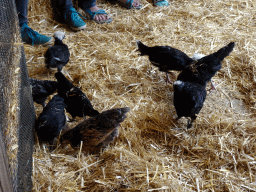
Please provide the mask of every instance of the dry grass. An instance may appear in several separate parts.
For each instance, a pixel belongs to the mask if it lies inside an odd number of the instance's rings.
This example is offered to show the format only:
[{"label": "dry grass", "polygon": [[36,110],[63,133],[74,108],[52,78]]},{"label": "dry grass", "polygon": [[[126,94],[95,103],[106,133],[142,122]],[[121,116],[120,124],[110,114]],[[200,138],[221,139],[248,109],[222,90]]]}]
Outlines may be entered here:
[{"label": "dry grass", "polygon": [[[121,124],[119,137],[102,153],[98,156],[87,155],[71,148],[59,148],[50,153],[41,146],[36,144],[33,156],[34,161],[33,174],[34,191],[217,191],[256,191],[256,183],[255,179],[256,171],[256,129],[255,114],[256,108],[255,79],[255,57],[256,47],[254,31],[256,26],[255,19],[256,3],[251,0],[221,1],[215,0],[171,1],[169,7],[163,8],[153,7],[151,2],[142,0],[143,10],[127,10],[117,5],[112,5],[104,1],[98,3],[99,7],[105,9],[113,19],[113,23],[100,25],[86,19],[87,28],[80,32],[73,32],[64,24],[57,23],[52,19],[50,6],[48,0],[30,0],[29,25],[41,33],[51,35],[58,29],[66,32],[65,43],[69,46],[71,53],[70,63],[63,68],[68,77],[85,92],[97,110],[102,111],[116,107],[122,107],[127,106],[131,108],[128,118]],[[166,85],[164,80],[165,76],[149,63],[147,57],[139,57],[136,51],[136,40],[140,40],[144,43],[150,45],[169,45],[179,49],[191,56],[196,52],[210,54],[231,41],[236,41],[236,46],[231,55],[224,60],[222,68],[213,79],[219,90],[208,95],[204,106],[192,129],[186,130],[186,119],[175,122],[176,113],[172,102],[173,94],[173,89],[171,85]],[[43,55],[48,47],[26,45],[25,50],[30,77],[41,79],[54,79],[54,71],[46,71]],[[41,112],[42,108],[38,107],[37,113]]]},{"label": "dry grass", "polygon": [[3,69],[3,77],[8,78],[8,83],[3,90],[6,109],[6,113],[2,115],[7,118],[4,120],[6,125],[6,129],[3,128],[4,133],[5,137],[5,141],[7,149],[6,148],[7,155],[11,169],[10,168],[13,178],[16,174],[17,168],[18,138],[18,131],[19,127],[20,119],[18,118],[20,113],[20,100],[19,96],[21,84],[20,71],[21,47],[22,43],[20,37],[18,23],[18,21],[15,29],[13,29],[15,35],[11,40],[14,46],[10,46],[9,54],[11,55],[11,61],[5,61],[3,67],[7,66],[5,72]]}]

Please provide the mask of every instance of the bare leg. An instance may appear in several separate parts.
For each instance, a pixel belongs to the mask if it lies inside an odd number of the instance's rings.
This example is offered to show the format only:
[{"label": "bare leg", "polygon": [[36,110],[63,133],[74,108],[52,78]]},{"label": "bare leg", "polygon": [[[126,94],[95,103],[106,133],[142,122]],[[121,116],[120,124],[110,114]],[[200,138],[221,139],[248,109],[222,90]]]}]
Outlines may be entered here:
[{"label": "bare leg", "polygon": [[[99,14],[94,16],[96,17],[94,19],[97,21],[101,21],[109,19],[109,16],[105,14]],[[96,5],[90,8],[90,10],[94,12],[98,11],[99,9]]]},{"label": "bare leg", "polygon": [[[132,4],[134,8],[135,7],[139,7],[140,5],[140,0],[134,0]],[[126,3],[128,1],[126,0],[118,0],[121,2]]]}]

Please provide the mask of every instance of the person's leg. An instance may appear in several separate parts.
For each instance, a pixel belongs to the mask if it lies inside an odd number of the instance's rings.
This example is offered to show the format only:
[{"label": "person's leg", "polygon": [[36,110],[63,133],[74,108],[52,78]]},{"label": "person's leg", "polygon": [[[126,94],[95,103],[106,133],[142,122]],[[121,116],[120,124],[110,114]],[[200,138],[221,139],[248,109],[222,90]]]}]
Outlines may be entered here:
[{"label": "person's leg", "polygon": [[28,9],[28,0],[15,0],[17,12],[18,13],[19,23],[20,27],[23,23],[27,23],[28,21],[27,17]]},{"label": "person's leg", "polygon": [[[64,11],[69,9],[73,7],[73,3],[72,0],[59,0],[58,3],[59,1],[59,5]],[[57,0],[53,0],[55,1]]]},{"label": "person's leg", "polygon": [[89,9],[96,6],[96,0],[78,0],[78,5],[81,9],[85,10],[83,9]]},{"label": "person's leg", "polygon": [[104,22],[108,23],[112,21],[112,20],[107,14],[104,10],[99,9],[96,4],[96,0],[78,0],[78,6],[84,11],[89,14],[91,19],[99,23],[104,23]]},{"label": "person's leg", "polygon": [[72,29],[77,31],[86,28],[86,24],[81,18],[79,15],[80,15],[75,9],[73,6],[72,0],[58,0],[59,6],[62,11],[63,16],[64,18],[64,22],[68,24]]},{"label": "person's leg", "polygon": [[28,21],[27,17],[28,11],[28,0],[15,0],[16,6],[17,11],[19,20],[19,24],[21,28],[21,37],[23,42],[34,45],[35,44],[47,44],[51,43],[52,39],[53,38],[43,35],[42,35],[32,29],[27,25]]}]

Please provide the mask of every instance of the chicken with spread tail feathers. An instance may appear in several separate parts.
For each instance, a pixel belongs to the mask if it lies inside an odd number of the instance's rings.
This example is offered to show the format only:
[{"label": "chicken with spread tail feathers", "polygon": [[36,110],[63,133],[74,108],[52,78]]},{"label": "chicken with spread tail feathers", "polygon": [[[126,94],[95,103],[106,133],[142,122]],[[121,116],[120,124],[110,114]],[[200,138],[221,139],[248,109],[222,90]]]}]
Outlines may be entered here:
[{"label": "chicken with spread tail feathers", "polygon": [[64,99],[59,96],[60,95],[55,95],[48,103],[44,108],[42,113],[41,113],[36,121],[35,130],[40,141],[43,142],[47,142],[53,144],[55,138],[59,136],[60,132],[64,129],[64,130],[68,129],[67,126],[66,120],[65,111],[66,104],[64,103]]},{"label": "chicken with spread tail feathers", "polygon": [[73,118],[73,119],[77,116],[79,117],[94,116],[99,114],[98,110],[94,110],[94,109],[90,101],[87,97],[82,91],[82,90],[74,86],[61,72],[56,72],[55,76],[58,82],[57,91],[59,95],[63,98],[67,106],[66,110],[68,111]]},{"label": "chicken with spread tail feathers", "polygon": [[126,115],[130,110],[129,106],[124,108],[118,108],[105,111],[96,116],[89,118],[85,120],[74,128],[66,132],[60,136],[60,143],[63,144],[68,143],[74,148],[79,147],[82,140],[83,142],[83,148],[86,152],[94,154],[100,152],[101,148],[105,147],[114,140],[114,139],[118,134],[118,128],[122,122],[126,119]]},{"label": "chicken with spread tail feathers", "polygon": [[43,105],[41,106],[45,106],[45,102],[48,96],[52,94],[56,91],[57,87],[57,81],[43,80],[34,79],[30,78],[29,80],[32,88],[32,93],[33,101],[37,103]]},{"label": "chicken with spread tail feathers", "polygon": [[174,74],[170,72],[172,70],[179,71],[183,70],[186,66],[190,65],[194,60],[188,56],[183,52],[177,49],[173,48],[169,46],[157,46],[151,47],[144,45],[141,41],[137,41],[138,50],[136,51],[140,51],[140,56],[148,55],[150,62],[155,66],[159,68],[159,70],[165,72],[167,77],[166,82],[172,82],[169,80],[168,73],[171,73],[174,77]]},{"label": "chicken with spread tail feathers", "polygon": [[[208,82],[212,80],[211,79],[221,68],[222,62],[226,56],[228,56],[232,51],[236,43],[232,42],[220,49],[216,52],[202,58],[196,61],[192,64],[186,67],[178,76],[177,80],[179,80],[189,82],[194,82],[199,84],[205,87]],[[212,83],[212,88],[216,89],[215,88],[214,85]]]},{"label": "chicken with spread tail feathers", "polygon": [[47,69],[48,68],[57,68],[58,71],[61,71],[64,66],[69,62],[70,53],[67,45],[62,42],[62,41],[65,37],[65,36],[64,32],[62,32],[58,31],[54,33],[55,42],[53,46],[49,47],[44,56],[45,56],[45,61]]},{"label": "chicken with spread tail feathers", "polygon": [[191,128],[192,124],[197,117],[198,112],[199,113],[203,106],[207,93],[204,86],[201,85],[193,82],[184,82],[179,80],[174,82],[174,105],[178,116],[177,120],[182,117],[189,117],[191,118],[190,122],[188,118],[188,123],[187,128]]}]

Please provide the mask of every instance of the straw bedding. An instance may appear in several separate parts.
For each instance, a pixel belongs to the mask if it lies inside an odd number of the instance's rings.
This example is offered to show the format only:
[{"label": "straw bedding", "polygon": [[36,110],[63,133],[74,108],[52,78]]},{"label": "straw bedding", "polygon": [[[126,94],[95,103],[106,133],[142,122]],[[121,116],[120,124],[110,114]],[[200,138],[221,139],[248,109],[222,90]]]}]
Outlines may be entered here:
[{"label": "straw bedding", "polygon": [[[52,36],[55,30],[61,30],[66,32],[66,38],[64,42],[69,46],[71,54],[70,61],[63,69],[68,77],[76,86],[81,87],[97,110],[103,111],[116,107],[131,107],[127,119],[121,124],[119,137],[105,150],[98,156],[85,154],[79,150],[61,146],[51,152],[36,143],[33,158],[33,175],[34,191],[256,191],[256,159],[255,112],[256,108],[255,79],[255,56],[256,48],[254,31],[256,26],[255,19],[256,2],[249,0],[226,1],[210,0],[180,1],[170,1],[170,6],[165,8],[153,7],[151,2],[142,0],[143,10],[127,10],[117,5],[113,5],[104,1],[99,1],[98,6],[106,11],[113,19],[113,23],[101,25],[86,19],[87,28],[79,32],[74,32],[65,25],[53,20],[50,2],[45,0],[36,1],[31,0],[29,6],[29,25],[41,33]],[[146,57],[139,57],[136,51],[136,40],[140,40],[147,45],[169,45],[179,49],[191,56],[196,52],[202,53],[206,55],[215,51],[232,41],[237,42],[234,50],[223,62],[222,68],[213,79],[218,89],[207,96],[205,104],[192,128],[186,131],[186,119],[175,122],[176,115],[173,103],[173,86],[165,84],[165,75],[152,66]],[[54,79],[54,71],[50,71],[45,68],[43,55],[48,47],[25,45],[27,63],[30,77],[41,79]],[[71,128],[83,120],[78,118],[77,121],[69,124]],[[42,109],[39,105],[35,105],[38,115]]]}]

